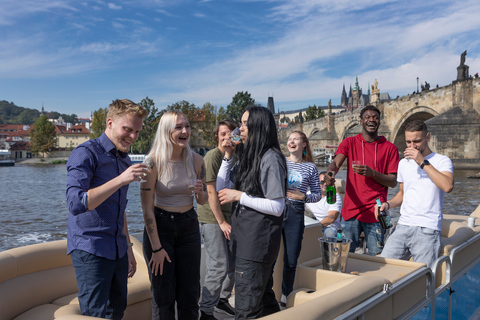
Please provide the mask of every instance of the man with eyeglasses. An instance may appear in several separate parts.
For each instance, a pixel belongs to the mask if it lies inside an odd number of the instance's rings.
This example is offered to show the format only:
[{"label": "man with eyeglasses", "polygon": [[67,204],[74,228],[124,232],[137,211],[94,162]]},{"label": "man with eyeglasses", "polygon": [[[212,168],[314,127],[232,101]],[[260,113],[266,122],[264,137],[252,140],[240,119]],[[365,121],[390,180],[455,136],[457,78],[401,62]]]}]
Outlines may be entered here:
[{"label": "man with eyeglasses", "polygon": [[337,237],[337,232],[340,227],[340,214],[342,207],[342,199],[340,195],[336,192],[336,203],[332,204],[327,204],[326,189],[326,185],[324,179],[326,171],[319,172],[319,177],[321,189],[321,200],[317,202],[313,203],[305,203],[306,208],[313,213],[315,217],[320,223],[322,227],[323,237]]}]

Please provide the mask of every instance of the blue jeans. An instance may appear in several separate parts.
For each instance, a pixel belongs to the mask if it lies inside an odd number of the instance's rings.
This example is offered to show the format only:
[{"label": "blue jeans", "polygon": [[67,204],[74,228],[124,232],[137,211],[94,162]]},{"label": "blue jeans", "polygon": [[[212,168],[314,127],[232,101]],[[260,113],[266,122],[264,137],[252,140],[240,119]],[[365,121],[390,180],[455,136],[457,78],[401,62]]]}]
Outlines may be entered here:
[{"label": "blue jeans", "polygon": [[[155,216],[159,238],[162,245],[170,257],[171,262],[165,261],[163,267],[163,275],[153,275],[149,267],[152,296],[152,319],[175,320],[175,301],[177,304],[178,320],[185,320],[198,319],[198,302],[200,295],[200,266],[201,244],[198,219],[194,209],[181,213],[168,212],[155,207]],[[146,231],[144,231],[143,246],[145,259],[148,266],[152,253],[152,248]]]},{"label": "blue jeans", "polygon": [[292,292],[295,278],[297,263],[301,248],[305,226],[304,221],[304,203],[287,201],[285,207],[283,228],[282,230],[284,249],[284,263],[283,270],[282,293],[286,296]]},{"label": "blue jeans", "polygon": [[337,231],[338,231],[336,227],[331,225],[322,228],[322,232],[324,237],[335,238],[337,237]]},{"label": "blue jeans", "polygon": [[75,270],[77,283],[79,291],[78,298],[81,311],[83,315],[101,318],[114,319],[122,319],[125,310],[127,305],[127,288],[128,266],[128,255],[116,260],[110,260],[76,249],[71,254],[72,263]]},{"label": "blue jeans", "polygon": [[228,299],[231,295],[234,284],[234,275],[235,269],[234,260],[234,256],[229,247],[229,242],[218,224],[206,224],[202,223],[201,228],[204,241],[204,250],[206,258],[206,274],[202,290],[202,294],[200,304],[200,310],[208,314],[213,314],[214,308],[218,303],[220,298],[224,299]]},{"label": "blue jeans", "polygon": [[352,240],[350,247],[350,252],[355,252],[355,249],[358,247],[360,235],[363,230],[365,239],[367,246],[369,255],[375,256],[381,253],[383,249],[384,243],[384,232],[381,227],[379,222],[371,223],[359,222],[356,218],[352,218],[348,220],[342,220],[341,225],[343,237]]},{"label": "blue jeans", "polygon": [[438,257],[441,246],[441,235],[440,231],[424,227],[416,226],[397,225],[393,233],[388,238],[381,256],[387,258],[402,259],[406,260],[412,257],[414,262],[426,263],[429,268]]},{"label": "blue jeans", "polygon": [[273,290],[273,263],[258,262],[236,257],[235,264],[235,319],[253,319],[263,317],[281,310],[280,309]]}]

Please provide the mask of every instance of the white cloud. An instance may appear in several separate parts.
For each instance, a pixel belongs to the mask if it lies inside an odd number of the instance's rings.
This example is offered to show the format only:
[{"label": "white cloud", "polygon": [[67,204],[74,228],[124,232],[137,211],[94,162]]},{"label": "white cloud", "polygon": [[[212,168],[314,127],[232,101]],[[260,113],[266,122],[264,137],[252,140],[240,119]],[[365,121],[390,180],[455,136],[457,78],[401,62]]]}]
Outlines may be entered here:
[{"label": "white cloud", "polygon": [[108,8],[114,10],[121,10],[122,8],[122,6],[117,5],[113,3],[108,3]]},{"label": "white cloud", "polygon": [[202,13],[194,13],[193,15],[198,18],[206,18],[206,15]]}]

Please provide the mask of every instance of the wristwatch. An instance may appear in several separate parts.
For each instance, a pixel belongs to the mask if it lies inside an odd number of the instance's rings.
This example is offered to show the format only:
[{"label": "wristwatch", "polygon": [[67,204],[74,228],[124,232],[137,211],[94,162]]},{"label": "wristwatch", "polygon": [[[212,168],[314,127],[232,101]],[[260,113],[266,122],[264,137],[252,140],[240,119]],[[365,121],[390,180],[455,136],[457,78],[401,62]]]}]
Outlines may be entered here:
[{"label": "wristwatch", "polygon": [[425,165],[430,165],[430,162],[427,160],[425,158],[423,162],[420,166],[420,168],[423,169]]}]

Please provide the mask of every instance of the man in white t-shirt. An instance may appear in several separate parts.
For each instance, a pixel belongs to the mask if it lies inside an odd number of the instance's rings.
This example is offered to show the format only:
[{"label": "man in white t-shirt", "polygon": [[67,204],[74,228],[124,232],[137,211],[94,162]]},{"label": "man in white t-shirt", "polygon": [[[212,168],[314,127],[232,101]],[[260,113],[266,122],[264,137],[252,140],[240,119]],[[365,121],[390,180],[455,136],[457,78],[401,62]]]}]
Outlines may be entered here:
[{"label": "man in white t-shirt", "polygon": [[[442,222],[442,211],[444,196],[453,190],[454,182],[452,161],[446,156],[437,154],[430,149],[428,145],[430,138],[426,124],[418,119],[405,124],[405,138],[407,147],[404,153],[405,158],[400,161],[398,169],[397,181],[399,182],[399,192],[390,200],[382,204],[380,210],[401,206],[400,211],[401,216],[395,229],[388,239],[381,254],[382,257],[401,259],[408,259],[412,257],[413,261],[426,263],[429,268],[437,258],[440,250],[440,246]],[[378,218],[378,209],[376,205],[375,214]]]},{"label": "man in white t-shirt", "polygon": [[314,214],[315,218],[319,221],[322,226],[322,230],[324,237],[337,237],[337,230],[340,229],[340,214],[342,207],[342,199],[340,195],[336,193],[336,204],[328,204],[326,201],[326,185],[324,182],[324,177],[327,171],[323,171],[319,173],[319,177],[321,189],[321,200],[317,202],[313,203],[305,203],[306,209],[310,210]]}]

